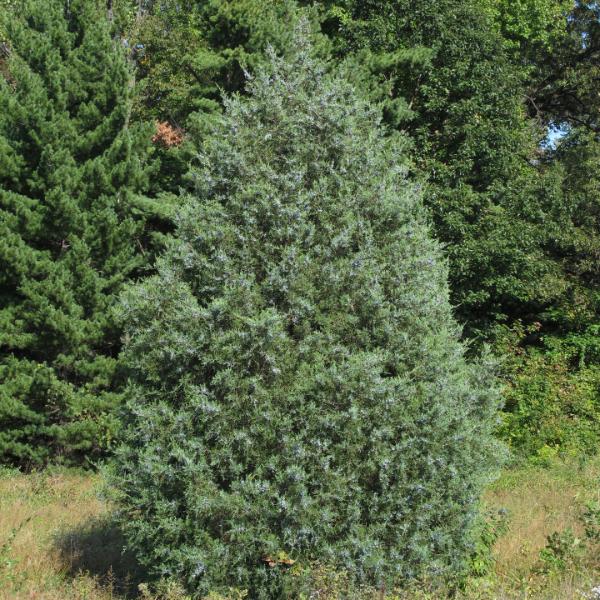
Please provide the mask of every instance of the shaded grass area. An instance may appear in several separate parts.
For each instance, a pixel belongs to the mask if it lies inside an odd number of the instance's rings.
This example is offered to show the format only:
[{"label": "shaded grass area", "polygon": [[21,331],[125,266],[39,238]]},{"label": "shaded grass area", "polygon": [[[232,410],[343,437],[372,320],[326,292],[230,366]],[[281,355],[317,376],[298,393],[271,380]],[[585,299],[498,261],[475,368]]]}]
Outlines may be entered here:
[{"label": "shaded grass area", "polygon": [[99,493],[101,482],[98,476],[72,471],[50,471],[25,475],[4,470],[0,477],[0,599],[38,599],[57,600],[78,599],[101,600],[117,598],[135,598],[140,580],[140,569],[133,558],[122,553],[123,541],[119,531],[111,522],[107,506],[100,498]]},{"label": "shaded grass area", "polygon": [[[119,600],[155,597],[144,590],[144,574],[132,557],[122,553],[123,541],[118,529],[111,523],[109,508],[99,495],[102,482],[99,476],[76,471],[50,470],[26,475],[11,471],[0,471],[0,600]],[[563,600],[591,598],[591,588],[600,585],[600,549],[587,547],[580,541],[585,537],[581,526],[581,513],[586,502],[600,499],[600,459],[594,459],[583,465],[556,461],[547,468],[529,467],[509,470],[487,491],[485,502],[489,510],[507,512],[507,526],[494,545],[492,566],[488,574],[471,580],[461,597],[469,599],[541,599]],[[556,531],[565,553],[565,561],[557,562],[547,556],[548,539]],[[388,598],[440,598],[439,593],[434,595],[414,591],[407,595],[391,594]],[[325,599],[341,597],[334,587],[318,597]],[[172,600],[183,597],[173,590],[162,597]]]},{"label": "shaded grass area", "polygon": [[102,588],[110,594],[123,598],[137,598],[139,584],[143,582],[143,572],[137,563],[134,557],[123,552],[124,541],[120,532],[108,516],[97,517],[77,528],[58,533],[55,538],[55,547],[59,554],[61,562],[66,568],[66,576],[76,579],[84,574],[91,575],[98,587]]}]

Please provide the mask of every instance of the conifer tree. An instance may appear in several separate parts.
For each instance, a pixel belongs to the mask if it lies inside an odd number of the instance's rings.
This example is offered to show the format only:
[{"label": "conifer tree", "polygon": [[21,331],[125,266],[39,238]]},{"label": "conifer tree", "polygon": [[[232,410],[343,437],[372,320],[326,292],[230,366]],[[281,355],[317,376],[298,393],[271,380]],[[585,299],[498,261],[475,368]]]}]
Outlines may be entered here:
[{"label": "conifer tree", "polygon": [[137,60],[137,76],[140,83],[137,111],[144,117],[167,121],[185,128],[191,125],[188,121],[190,115],[197,113],[208,115],[221,111],[221,92],[230,93],[243,92],[245,83],[244,70],[253,69],[263,61],[267,45],[271,44],[280,54],[285,54],[291,45],[293,26],[303,14],[317,18],[310,10],[299,10],[294,0],[210,0],[203,2],[188,0],[174,0],[148,1],[141,4],[136,0],[120,0],[125,6],[135,4],[135,25],[125,26]]},{"label": "conifer tree", "polygon": [[[170,147],[160,143],[156,145],[156,155],[160,173],[154,180],[160,192],[168,191],[178,194],[185,182],[189,159],[188,134],[197,137],[210,119],[222,110],[222,93],[243,93],[246,69],[252,70],[264,60],[265,50],[269,44],[283,55],[291,45],[291,32],[300,17],[308,16],[318,28],[317,10],[297,8],[295,0],[209,0],[202,2],[191,0],[115,0],[115,19],[125,45],[131,49],[131,56],[136,66],[136,89],[133,113],[133,119],[157,121],[161,127],[173,128],[183,134],[182,143]],[[326,38],[321,35],[319,40],[325,51]]]},{"label": "conifer tree", "polygon": [[382,586],[427,574],[444,577],[459,570],[469,546],[469,534],[481,488],[498,454],[490,433],[497,404],[495,385],[488,363],[467,363],[448,299],[447,268],[438,244],[432,239],[418,190],[406,180],[404,140],[383,135],[377,114],[340,75],[333,75],[311,55],[306,37],[299,32],[290,59],[274,57],[248,84],[249,99],[234,97],[225,101],[225,114],[211,137],[202,142],[193,176],[197,187],[180,212],[176,237],[159,262],[157,275],[129,289],[122,298],[127,342],[123,357],[131,378],[124,443],[117,453],[112,478],[126,539],[142,563],[157,576],[180,578],[196,597],[234,585],[249,589],[251,598],[295,597],[297,577],[285,569],[292,560],[299,574],[314,561],[348,571],[352,579]]},{"label": "conifer tree", "polygon": [[147,266],[148,243],[143,225],[156,208],[140,195],[147,184],[151,133],[145,127],[129,126],[131,79],[126,57],[111,33],[105,6],[93,0],[18,0],[1,16],[4,58],[0,72],[0,460],[35,465],[60,455],[69,460],[97,456],[110,442],[116,423],[112,410],[119,397],[115,387],[116,358],[119,350],[119,335],[111,316],[111,308],[124,282]]}]

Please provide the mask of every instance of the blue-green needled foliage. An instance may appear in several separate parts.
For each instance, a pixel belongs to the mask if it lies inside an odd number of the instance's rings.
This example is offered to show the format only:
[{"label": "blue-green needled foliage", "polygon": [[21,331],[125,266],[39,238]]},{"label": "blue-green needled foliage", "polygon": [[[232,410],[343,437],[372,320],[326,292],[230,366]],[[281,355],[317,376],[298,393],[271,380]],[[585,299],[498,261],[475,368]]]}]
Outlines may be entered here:
[{"label": "blue-green needled foliage", "polygon": [[305,32],[296,33],[295,50],[286,60],[274,56],[248,82],[248,98],[226,98],[225,112],[212,136],[203,138],[192,175],[197,187],[181,211],[175,239],[158,263],[158,274],[127,291],[122,300],[126,337],[123,359],[130,375],[125,435],[111,474],[128,546],[156,576],[180,579],[195,597],[232,586],[249,589],[251,598],[294,597],[303,581],[295,573],[315,562],[348,571],[354,580],[379,586],[397,584],[419,576],[448,577],[458,572],[471,546],[470,532],[482,487],[493,472],[501,452],[491,435],[499,400],[491,365],[486,360],[468,364],[448,299],[447,266],[438,243],[432,239],[418,189],[406,180],[404,139],[382,134],[377,110],[358,98],[352,86],[313,57]]}]

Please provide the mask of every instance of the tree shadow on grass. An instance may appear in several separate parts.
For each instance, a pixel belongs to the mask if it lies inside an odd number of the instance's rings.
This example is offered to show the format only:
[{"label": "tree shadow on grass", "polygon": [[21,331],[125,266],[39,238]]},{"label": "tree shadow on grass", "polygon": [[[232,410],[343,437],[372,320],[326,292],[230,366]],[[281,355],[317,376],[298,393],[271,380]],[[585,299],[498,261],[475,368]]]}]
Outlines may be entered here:
[{"label": "tree shadow on grass", "polygon": [[77,528],[62,533],[55,539],[55,545],[66,568],[68,575],[74,578],[83,573],[94,578],[98,586],[123,598],[139,598],[138,588],[140,583],[146,580],[143,569],[131,554],[123,551],[124,541],[123,535],[116,524],[110,518],[104,517],[95,519]]}]

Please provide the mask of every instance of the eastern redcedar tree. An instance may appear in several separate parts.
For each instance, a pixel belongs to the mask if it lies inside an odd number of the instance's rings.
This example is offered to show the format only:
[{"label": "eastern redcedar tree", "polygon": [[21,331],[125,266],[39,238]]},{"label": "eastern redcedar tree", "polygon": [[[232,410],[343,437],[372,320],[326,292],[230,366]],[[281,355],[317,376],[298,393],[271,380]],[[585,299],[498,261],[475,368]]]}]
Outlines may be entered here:
[{"label": "eastern redcedar tree", "polygon": [[299,30],[291,58],[273,56],[248,84],[249,98],[226,98],[224,117],[199,147],[193,177],[197,187],[180,212],[176,237],[159,262],[157,275],[127,290],[122,299],[126,341],[123,358],[130,375],[124,439],[112,469],[115,500],[129,547],[154,576],[181,579],[195,597],[233,585],[250,590],[251,598],[293,597],[304,580],[267,557],[290,556],[298,573],[315,561],[348,572],[354,581],[391,585],[420,576],[445,577],[459,571],[471,544],[470,532],[482,487],[493,469],[500,451],[490,435],[499,399],[489,361],[468,363],[448,298],[447,267],[438,243],[432,239],[418,189],[407,181],[403,138],[383,136],[377,110],[362,100],[340,73],[334,74],[312,56],[306,34]]}]

